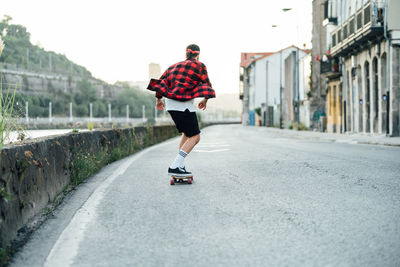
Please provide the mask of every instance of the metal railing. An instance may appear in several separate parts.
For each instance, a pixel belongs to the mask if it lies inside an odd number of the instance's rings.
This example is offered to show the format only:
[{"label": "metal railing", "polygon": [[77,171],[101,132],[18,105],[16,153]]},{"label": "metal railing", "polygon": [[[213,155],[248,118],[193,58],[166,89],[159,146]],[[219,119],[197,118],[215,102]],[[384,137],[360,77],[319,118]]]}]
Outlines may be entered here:
[{"label": "metal railing", "polygon": [[94,118],[86,117],[76,117],[72,118],[68,117],[52,117],[50,118],[46,117],[26,118],[19,117],[17,121],[19,125],[43,125],[50,124],[48,125],[69,124],[85,124],[89,122],[98,123],[120,123],[137,124],[146,123],[148,118],[134,118],[118,117],[114,117],[110,119],[107,117],[98,118],[92,117]]},{"label": "metal railing", "polygon": [[321,63],[321,69],[320,73],[322,74],[331,73],[338,73],[340,72],[339,63],[338,65],[338,60],[334,58],[331,58],[324,62],[323,60]]}]

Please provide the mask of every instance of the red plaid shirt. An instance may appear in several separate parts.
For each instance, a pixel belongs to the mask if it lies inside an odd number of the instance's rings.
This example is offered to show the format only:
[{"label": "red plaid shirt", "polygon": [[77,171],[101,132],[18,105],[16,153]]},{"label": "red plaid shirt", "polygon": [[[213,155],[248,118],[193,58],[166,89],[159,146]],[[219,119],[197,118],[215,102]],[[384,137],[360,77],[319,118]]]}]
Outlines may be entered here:
[{"label": "red plaid shirt", "polygon": [[199,61],[192,59],[188,59],[177,63],[169,67],[159,79],[151,79],[147,89],[156,92],[156,97],[160,98],[163,96],[167,98],[183,101],[190,100],[197,97],[214,98],[215,97],[215,93],[209,80],[207,70],[205,65]]}]

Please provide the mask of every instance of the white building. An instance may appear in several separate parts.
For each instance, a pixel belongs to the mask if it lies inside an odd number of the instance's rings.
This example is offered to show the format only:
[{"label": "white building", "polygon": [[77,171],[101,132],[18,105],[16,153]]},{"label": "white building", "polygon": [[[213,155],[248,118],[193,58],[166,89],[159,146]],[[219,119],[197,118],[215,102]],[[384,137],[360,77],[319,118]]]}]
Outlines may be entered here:
[{"label": "white building", "polygon": [[[253,125],[257,124],[256,116],[256,110],[261,108],[261,124],[269,126],[280,126],[280,116],[281,90],[285,87],[284,75],[284,60],[294,51],[300,50],[299,57],[303,58],[308,52],[293,46],[291,46],[274,53],[242,53],[241,72],[241,82],[243,82],[243,116],[242,123]],[[244,54],[250,55],[250,62],[243,63],[244,59]],[[246,118],[246,109],[248,109],[249,118]]]}]

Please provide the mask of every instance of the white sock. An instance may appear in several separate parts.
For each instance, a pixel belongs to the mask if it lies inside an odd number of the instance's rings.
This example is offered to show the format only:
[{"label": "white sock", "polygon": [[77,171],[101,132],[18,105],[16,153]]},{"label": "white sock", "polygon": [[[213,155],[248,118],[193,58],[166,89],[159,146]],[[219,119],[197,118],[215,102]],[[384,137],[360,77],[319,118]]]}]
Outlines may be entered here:
[{"label": "white sock", "polygon": [[172,169],[174,169],[178,167],[184,167],[184,160],[187,155],[186,151],[180,150],[177,156],[174,161],[170,167]]}]

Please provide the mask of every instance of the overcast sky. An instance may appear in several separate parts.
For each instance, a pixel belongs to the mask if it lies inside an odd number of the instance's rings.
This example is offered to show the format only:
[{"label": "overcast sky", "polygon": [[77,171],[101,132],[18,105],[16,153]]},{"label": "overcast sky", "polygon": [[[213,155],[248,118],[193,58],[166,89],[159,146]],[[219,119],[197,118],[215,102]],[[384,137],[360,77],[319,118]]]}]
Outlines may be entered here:
[{"label": "overcast sky", "polygon": [[[185,58],[185,46],[191,43],[199,44],[201,50],[200,59],[208,68],[210,79],[217,93],[238,93],[238,74],[240,58],[240,52],[270,52],[294,44],[301,46],[305,43],[309,49],[311,45],[312,13],[312,0],[196,0],[115,0],[111,1],[95,0],[2,0],[0,6],[0,17],[6,14],[12,17],[14,23],[23,24],[31,34],[31,41],[35,44],[39,43],[43,48],[63,54],[75,62],[86,67],[96,77],[113,84],[116,80],[129,81],[148,80],[148,64],[152,62],[159,63],[163,69]],[[281,8],[293,8],[287,12],[283,12]],[[279,26],[273,29],[274,24]]]}]

